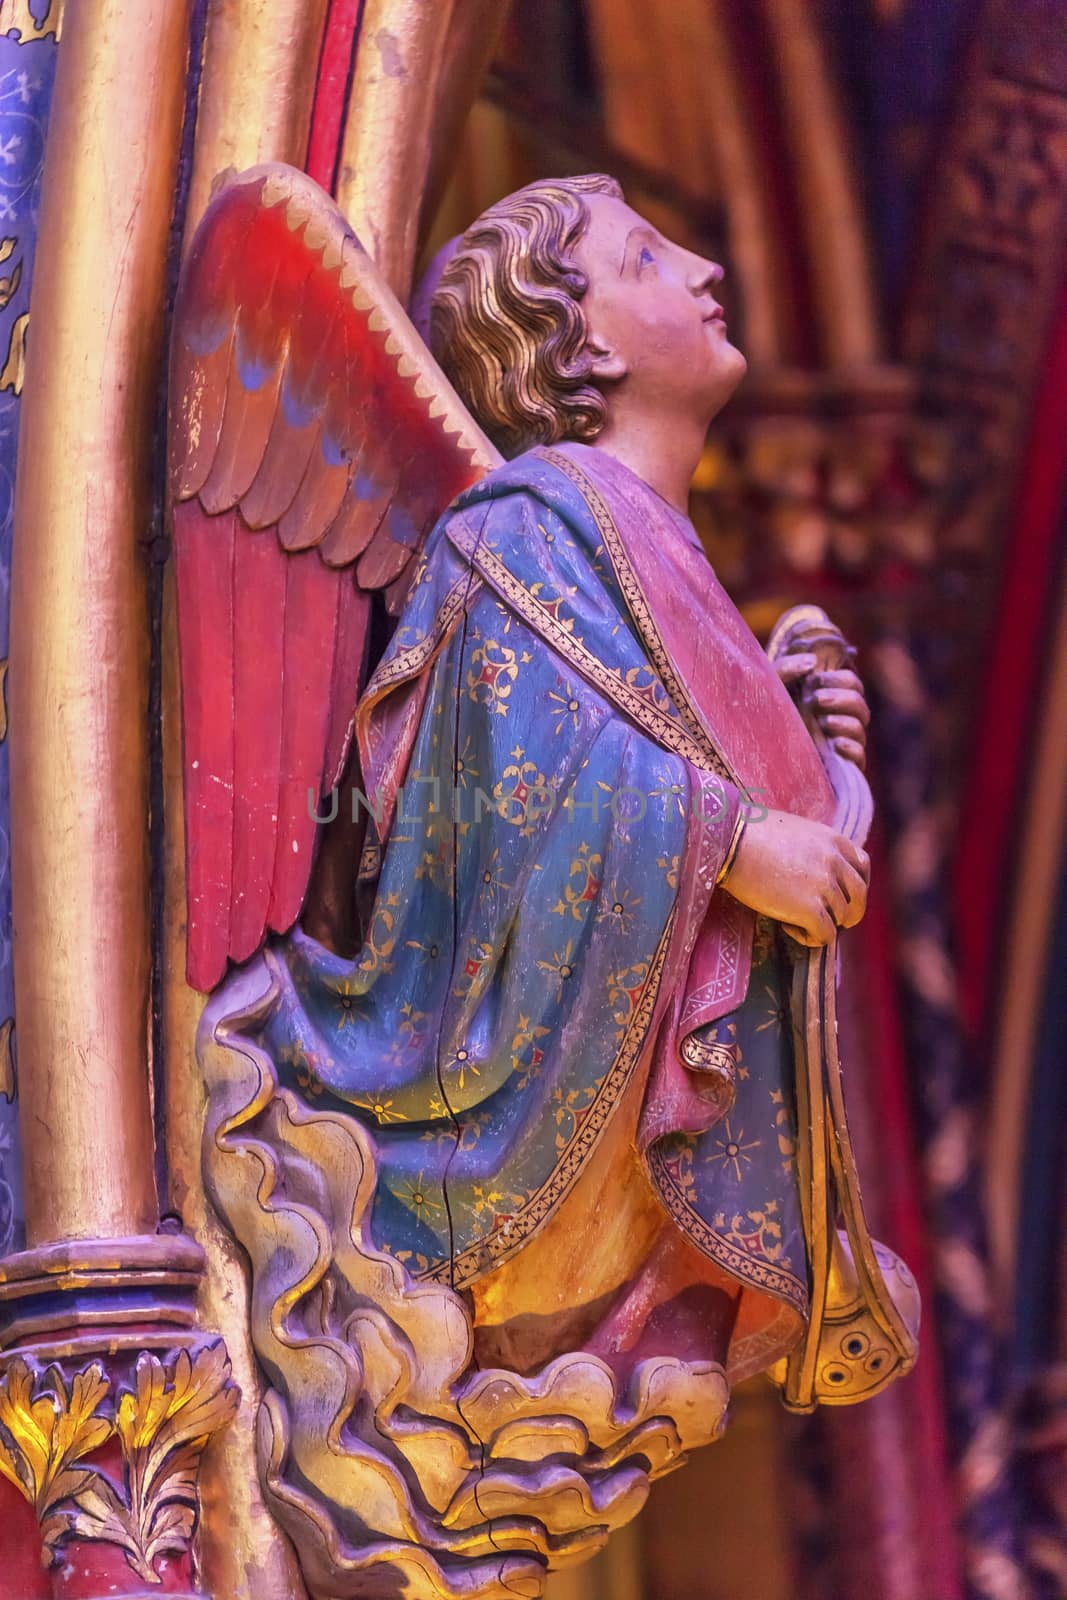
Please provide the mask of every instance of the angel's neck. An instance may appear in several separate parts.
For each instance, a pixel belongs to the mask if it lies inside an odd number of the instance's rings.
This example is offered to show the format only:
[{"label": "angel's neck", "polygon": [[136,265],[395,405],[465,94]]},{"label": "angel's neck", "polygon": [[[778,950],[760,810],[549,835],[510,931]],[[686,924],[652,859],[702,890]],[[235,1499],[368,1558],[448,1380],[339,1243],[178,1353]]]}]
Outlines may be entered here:
[{"label": "angel's neck", "polygon": [[703,419],[695,421],[690,417],[651,416],[625,413],[610,416],[594,444],[626,466],[684,515],[688,514],[690,485],[705,445],[707,426]]}]

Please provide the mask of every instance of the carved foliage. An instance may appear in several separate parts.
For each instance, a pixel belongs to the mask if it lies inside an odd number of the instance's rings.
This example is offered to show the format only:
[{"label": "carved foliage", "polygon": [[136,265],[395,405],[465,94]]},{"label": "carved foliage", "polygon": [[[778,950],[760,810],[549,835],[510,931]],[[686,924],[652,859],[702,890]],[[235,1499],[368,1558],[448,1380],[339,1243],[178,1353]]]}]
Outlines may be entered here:
[{"label": "carved foliage", "polygon": [[[167,1364],[148,1352],[138,1357],[133,1388],[122,1387],[110,1405],[111,1386],[99,1362],[76,1374],[68,1386],[58,1366],[43,1372],[17,1357],[8,1365],[0,1386],[0,1470],[36,1508],[44,1548],[54,1557],[61,1541],[71,1535],[121,1545],[133,1569],[148,1583],[159,1583],[154,1566],[161,1555],[187,1549],[197,1516],[197,1477],[202,1453],[209,1439],[233,1417],[239,1399],[223,1344],[216,1341],[192,1358],[184,1349]],[[121,1486],[84,1459],[114,1438],[118,1442],[124,1467]]]},{"label": "carved foliage", "polygon": [[0,1469],[35,1508],[45,1545],[51,1550],[67,1528],[69,1515],[59,1508],[74,1501],[97,1474],[82,1463],[82,1459],[103,1445],[112,1434],[112,1425],[98,1411],[110,1387],[98,1362],[73,1377],[69,1390],[58,1367],[41,1376],[19,1357],[11,1362],[0,1385]]}]

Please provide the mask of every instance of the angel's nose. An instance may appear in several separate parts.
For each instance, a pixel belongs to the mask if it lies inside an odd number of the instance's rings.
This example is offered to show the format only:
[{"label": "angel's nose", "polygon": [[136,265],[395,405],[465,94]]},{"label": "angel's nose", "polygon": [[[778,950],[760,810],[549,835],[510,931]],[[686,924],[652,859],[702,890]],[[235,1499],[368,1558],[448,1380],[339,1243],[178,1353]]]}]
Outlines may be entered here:
[{"label": "angel's nose", "polygon": [[695,295],[707,294],[724,279],[725,273],[722,265],[694,255],[692,270],[689,277],[689,287]]}]

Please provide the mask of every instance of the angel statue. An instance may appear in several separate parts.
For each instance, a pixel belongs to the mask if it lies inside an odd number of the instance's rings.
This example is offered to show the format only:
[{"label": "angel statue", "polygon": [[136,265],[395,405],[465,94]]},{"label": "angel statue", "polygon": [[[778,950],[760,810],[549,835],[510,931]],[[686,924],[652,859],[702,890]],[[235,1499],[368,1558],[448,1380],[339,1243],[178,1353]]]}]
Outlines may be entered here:
[{"label": "angel statue", "polygon": [[183,696],[190,983],[210,994],[197,1046],[208,1093],[204,1172],[216,1207],[251,1263],[253,1344],[267,1384],[257,1430],[267,1502],[295,1543],[312,1596],[539,1596],[548,1570],[585,1559],[643,1505],[650,1482],[721,1432],[732,1383],[768,1371],[796,1408],[872,1393],[913,1361],[919,1302],[907,1267],[866,1233],[844,1115],[834,1025],[836,936],[864,914],[870,799],[862,773],[867,707],[841,637],[814,607],[787,614],[765,653],[718,582],[686,514],[688,487],[711,422],[746,372],[717,299],[723,269],[662,237],[603,175],[536,182],[489,208],[435,265],[419,301],[428,347],[330,200],[303,174],[273,165],[232,178],[213,199],[179,289],[172,374],[171,457]]}]

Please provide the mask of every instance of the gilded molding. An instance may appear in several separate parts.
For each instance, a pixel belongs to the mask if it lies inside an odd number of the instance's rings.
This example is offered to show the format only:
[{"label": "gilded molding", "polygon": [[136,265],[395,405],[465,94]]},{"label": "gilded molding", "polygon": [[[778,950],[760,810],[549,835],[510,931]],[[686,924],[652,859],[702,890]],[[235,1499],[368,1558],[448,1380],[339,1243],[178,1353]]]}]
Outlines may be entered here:
[{"label": "gilded molding", "polygon": [[[230,1422],[239,1403],[224,1345],[219,1340],[191,1355],[185,1349],[165,1360],[145,1351],[137,1359],[132,1385],[115,1388],[98,1361],[66,1378],[58,1364],[44,1369],[19,1356],[9,1360],[0,1379],[0,1470],[35,1509],[47,1558],[54,1564],[70,1537],[112,1543],[122,1548],[133,1571],[148,1584],[160,1583],[155,1567],[161,1555],[188,1551],[198,1516],[197,1480],[202,1454],[210,1439]],[[121,1483],[88,1459],[114,1439],[122,1460]]]},{"label": "gilded molding", "polygon": [[241,170],[263,161],[283,161],[304,166],[314,99],[318,62],[328,6],[326,0],[273,0],[266,6],[259,0],[210,0],[192,172],[186,212],[186,239],[190,238],[208,203],[216,179],[229,167]]},{"label": "gilded molding", "polygon": [[19,842],[12,883],[27,1236],[30,1247],[65,1238],[150,1234],[158,1221],[147,1054],[150,961],[148,857],[148,617],[139,542],[152,520],[153,419],[162,363],[164,284],[185,88],[189,0],[81,0],[66,13],[47,145],[31,312],[34,330],[22,398],[12,580],[10,674],[20,713],[11,730],[11,828]]},{"label": "gilded molding", "polygon": [[175,1343],[175,1329],[193,1329],[196,1324],[196,1297],[205,1261],[198,1243],[181,1234],[161,1234],[120,1240],[65,1241],[0,1260],[0,1350],[16,1347],[23,1352],[28,1342],[49,1337],[92,1337],[95,1351],[117,1338],[130,1345],[124,1330],[136,1323],[138,1347],[147,1344],[146,1330],[162,1327],[167,1344]]},{"label": "gilded molding", "polygon": [[421,0],[366,0],[342,144],[337,202],[399,300],[407,301],[420,236],[440,195],[471,100],[490,57],[508,7],[499,0],[436,0],[432,6]]}]

